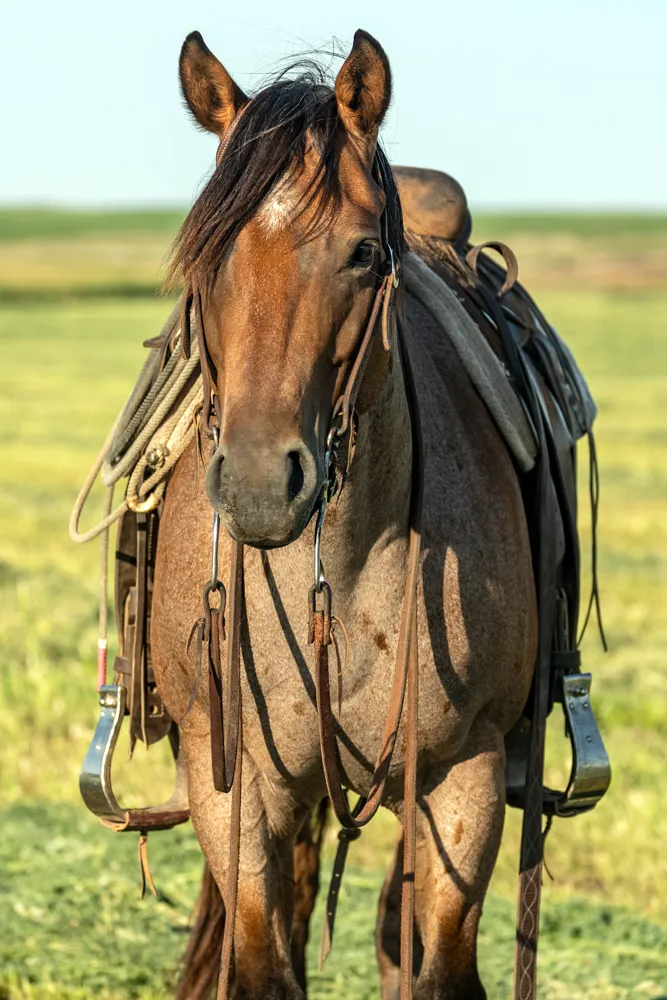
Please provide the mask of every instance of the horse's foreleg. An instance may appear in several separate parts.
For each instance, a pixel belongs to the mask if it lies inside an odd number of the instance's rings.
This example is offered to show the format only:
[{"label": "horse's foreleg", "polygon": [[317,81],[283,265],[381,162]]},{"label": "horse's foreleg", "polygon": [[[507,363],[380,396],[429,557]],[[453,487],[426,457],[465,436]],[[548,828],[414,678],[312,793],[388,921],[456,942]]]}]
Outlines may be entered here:
[{"label": "horse's foreleg", "polygon": [[309,815],[297,835],[294,846],[294,908],[292,926],[291,957],[296,979],[305,993],[307,988],[306,959],[306,949],[309,936],[309,925],[319,889],[320,857],[322,839],[328,811],[328,799],[324,799],[314,814]]},{"label": "horse's foreleg", "polygon": [[[269,813],[260,791],[260,782],[252,760],[243,755],[241,837],[238,895],[234,942],[233,976],[229,996],[235,1000],[302,1000],[305,995],[294,974],[290,952],[294,889],[293,872],[293,838],[302,818],[295,818],[294,829],[279,837],[273,832]],[[195,734],[189,726],[183,737],[188,764],[190,806],[193,825],[211,873],[223,897],[227,892],[231,796],[214,791],[211,775],[210,737],[206,728]],[[280,809],[280,829],[285,831],[291,803],[284,802]]]},{"label": "horse's foreleg", "polygon": [[483,902],[497,857],[502,831],[505,805],[504,746],[502,734],[497,727],[485,722],[478,724],[457,761],[443,769],[443,778],[431,792],[420,797],[418,812],[418,851],[416,871],[416,911],[424,950],[421,968],[415,991],[415,1000],[484,1000],[486,994],[479,978],[477,966],[477,933]]}]

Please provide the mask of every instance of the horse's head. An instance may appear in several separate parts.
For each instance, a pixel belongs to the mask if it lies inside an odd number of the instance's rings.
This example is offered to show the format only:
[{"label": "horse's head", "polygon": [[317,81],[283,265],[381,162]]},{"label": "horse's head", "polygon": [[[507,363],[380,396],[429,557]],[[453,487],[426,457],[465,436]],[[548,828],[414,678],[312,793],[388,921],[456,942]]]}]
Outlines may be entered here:
[{"label": "horse's head", "polygon": [[[207,472],[207,494],[231,534],[244,543],[265,547],[285,545],[299,536],[314,510],[324,482],[324,452],[332,413],[354,361],[386,262],[388,242],[399,253],[402,236],[400,208],[387,163],[377,145],[378,130],[391,99],[389,61],[376,41],[360,30],[332,88],[312,66],[293,80],[281,77],[249,101],[196,32],[187,38],[181,53],[180,74],[184,97],[198,124],[220,137],[217,168],[185,221],[176,243],[173,266],[201,296],[203,327],[219,423],[219,443]],[[365,379],[364,395],[373,392],[373,377]]]}]

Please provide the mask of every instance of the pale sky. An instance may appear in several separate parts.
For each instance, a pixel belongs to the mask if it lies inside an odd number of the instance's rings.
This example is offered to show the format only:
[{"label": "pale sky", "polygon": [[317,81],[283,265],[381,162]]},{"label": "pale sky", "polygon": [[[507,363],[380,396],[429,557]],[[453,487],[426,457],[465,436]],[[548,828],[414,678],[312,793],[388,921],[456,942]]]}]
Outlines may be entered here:
[{"label": "pale sky", "polygon": [[384,46],[393,69],[394,100],[382,135],[392,162],[447,169],[465,186],[472,206],[491,208],[667,209],[667,0],[453,0],[449,2],[254,0],[225,4],[211,0],[15,1],[4,6],[2,56],[0,60],[0,203],[187,205],[214,161],[215,139],[195,131],[181,105],[177,79],[177,59],[184,36],[195,28],[247,93],[286,56],[339,40],[347,49],[358,26],[370,31]]}]

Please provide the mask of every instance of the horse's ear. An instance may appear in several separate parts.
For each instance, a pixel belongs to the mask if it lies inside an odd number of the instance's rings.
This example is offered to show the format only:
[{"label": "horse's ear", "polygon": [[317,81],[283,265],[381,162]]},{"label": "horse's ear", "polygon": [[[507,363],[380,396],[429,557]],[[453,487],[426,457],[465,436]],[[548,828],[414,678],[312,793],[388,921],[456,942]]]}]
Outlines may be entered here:
[{"label": "horse's ear", "polygon": [[339,117],[349,134],[368,145],[371,158],[374,152],[379,128],[388,109],[391,97],[391,73],[388,59],[380,44],[367,32],[359,29],[355,34],[352,49],[336,77],[335,90]]},{"label": "horse's ear", "polygon": [[188,35],[182,47],[179,62],[179,75],[183,96],[192,115],[203,128],[222,137],[234,120],[239,111],[248,99],[213,53],[207,47],[200,33],[196,31]]}]

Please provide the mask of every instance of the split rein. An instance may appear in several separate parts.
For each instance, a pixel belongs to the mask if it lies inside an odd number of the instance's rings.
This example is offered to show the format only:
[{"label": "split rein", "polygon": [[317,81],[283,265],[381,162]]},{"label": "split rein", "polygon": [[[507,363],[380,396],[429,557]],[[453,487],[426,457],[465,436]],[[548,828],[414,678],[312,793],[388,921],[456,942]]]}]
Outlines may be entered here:
[{"label": "split rein", "polygon": [[[325,481],[319,500],[314,539],[314,581],[308,596],[308,644],[313,646],[317,713],[321,755],[327,791],[341,828],[327,906],[320,965],[330,950],[337,898],[349,843],[373,817],[381,806],[407,692],[406,747],[404,798],[404,855],[401,924],[400,999],[411,1000],[415,876],[418,666],[417,609],[423,494],[423,447],[415,387],[401,324],[394,322],[410,417],[412,438],[411,498],[409,520],[409,551],[390,704],[369,792],[350,810],[344,785],[331,698],[328,651],[333,639],[332,590],[322,571],[321,538],[327,505],[335,493],[342,491],[354,454],[357,425],[356,400],[379,324],[385,349],[390,350],[392,296],[400,281],[392,249],[387,245],[389,259],[374,297],[370,316],[343,393],[335,405],[327,437],[324,463]],[[213,784],[216,790],[232,794],[226,908],[218,998],[225,1000],[229,986],[239,877],[243,725],[240,669],[241,659],[240,627],[244,601],[243,544],[232,539],[229,593],[218,576],[220,518],[217,512],[213,514],[211,578],[203,590],[203,613],[193,628],[189,645],[196,648],[196,675],[186,716],[194,704],[203,666],[207,668],[210,705]],[[211,439],[214,451],[219,445],[221,406],[205,336],[200,290],[190,284],[184,293],[180,344],[185,358],[190,358],[191,315],[194,311],[204,395],[201,429]],[[339,445],[347,433],[348,441],[346,461],[339,465]],[[226,672],[222,672],[221,641],[226,638]]]}]

